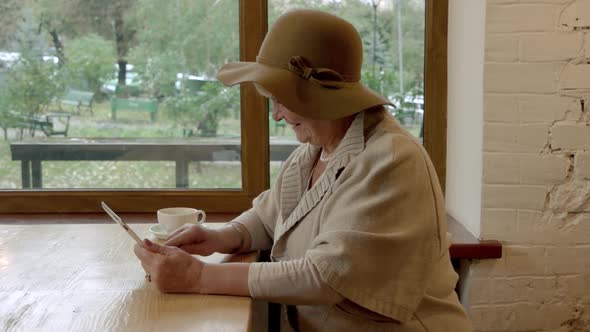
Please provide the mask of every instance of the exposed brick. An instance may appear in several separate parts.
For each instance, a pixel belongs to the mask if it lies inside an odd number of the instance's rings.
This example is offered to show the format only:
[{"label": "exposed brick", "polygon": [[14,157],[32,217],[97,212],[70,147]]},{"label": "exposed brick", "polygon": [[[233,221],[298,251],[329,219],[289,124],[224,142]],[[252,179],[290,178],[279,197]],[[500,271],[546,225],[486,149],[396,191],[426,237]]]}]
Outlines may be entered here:
[{"label": "exposed brick", "polygon": [[575,155],[574,162],[574,177],[581,179],[590,179],[590,152],[579,152]]},{"label": "exposed brick", "polygon": [[518,38],[519,37],[505,34],[491,34],[487,36],[485,47],[485,57],[486,61],[499,62],[514,62],[518,59],[519,47]]},{"label": "exposed brick", "polygon": [[552,31],[556,28],[557,22],[557,11],[559,7],[554,5],[530,4],[524,5],[489,5],[487,8],[487,32],[510,32],[543,31]]},{"label": "exposed brick", "polygon": [[521,183],[532,184],[556,184],[562,182],[567,177],[570,164],[569,158],[566,157],[554,156],[525,155],[521,157],[521,168],[520,166]]},{"label": "exposed brick", "polygon": [[535,123],[539,122],[550,123],[559,120],[574,119],[578,119],[581,113],[581,109],[578,98],[553,95],[524,95],[518,97],[519,111],[519,118],[522,123]]},{"label": "exposed brick", "polygon": [[561,92],[565,94],[572,91],[581,90],[578,95],[582,95],[590,89],[590,64],[582,63],[584,64],[569,64],[565,66],[559,77],[559,82],[558,86]]},{"label": "exposed brick", "polygon": [[481,238],[486,239],[492,239],[505,242],[508,241],[514,241],[517,228],[517,214],[516,210],[502,209],[483,209],[482,220]]},{"label": "exposed brick", "polygon": [[584,33],[579,33],[563,32],[561,33],[541,33],[524,35],[520,37],[519,56],[520,61],[526,62],[545,61],[560,61],[569,60],[583,55]]},{"label": "exposed brick", "polygon": [[483,182],[489,184],[515,184],[520,182],[520,159],[518,155],[512,154],[484,153],[483,176]]},{"label": "exposed brick", "polygon": [[578,179],[556,186],[550,191],[549,207],[555,211],[562,211],[571,213],[574,212],[590,212],[590,181],[584,180],[576,180]]},{"label": "exposed brick", "polygon": [[506,246],[505,252],[506,258],[506,273],[513,276],[524,275],[531,276],[535,275],[542,276],[545,272],[545,247],[539,246]]},{"label": "exposed brick", "polygon": [[484,151],[491,152],[528,152],[535,153],[540,152],[545,145],[548,139],[549,125],[543,124],[521,125],[514,125],[489,123],[484,125]]},{"label": "exposed brick", "polygon": [[547,273],[556,274],[567,274],[586,273],[590,273],[590,246],[571,247],[563,247],[547,248],[547,258],[546,256]]},{"label": "exposed brick", "polygon": [[518,122],[518,101],[517,97],[508,95],[500,95],[486,94],[484,97],[484,121],[489,122],[505,122],[509,123]]},{"label": "exposed brick", "polygon": [[565,122],[554,125],[551,129],[551,145],[553,149],[572,150],[590,149],[590,126],[583,124],[579,124],[571,122]]},{"label": "exposed brick", "polygon": [[488,63],[484,65],[484,84],[485,92],[514,93],[556,93],[558,86],[559,75],[564,65],[557,63],[519,63],[515,64],[503,63]]},{"label": "exposed brick", "polygon": [[541,210],[543,207],[546,199],[547,189],[545,186],[533,185],[483,185],[483,205],[485,208],[524,209]]}]

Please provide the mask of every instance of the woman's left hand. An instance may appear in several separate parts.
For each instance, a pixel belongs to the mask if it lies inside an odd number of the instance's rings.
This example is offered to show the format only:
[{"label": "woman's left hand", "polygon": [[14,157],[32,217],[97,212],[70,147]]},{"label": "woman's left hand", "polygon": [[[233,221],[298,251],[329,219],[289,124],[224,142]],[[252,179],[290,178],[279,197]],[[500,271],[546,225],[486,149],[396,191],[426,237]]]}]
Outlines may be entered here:
[{"label": "woman's left hand", "polygon": [[176,247],[164,246],[154,243],[145,238],[143,247],[137,244],[134,247],[134,252],[141,262],[144,269],[160,291],[164,293],[199,293],[201,274],[205,264],[201,261],[182,250]]}]

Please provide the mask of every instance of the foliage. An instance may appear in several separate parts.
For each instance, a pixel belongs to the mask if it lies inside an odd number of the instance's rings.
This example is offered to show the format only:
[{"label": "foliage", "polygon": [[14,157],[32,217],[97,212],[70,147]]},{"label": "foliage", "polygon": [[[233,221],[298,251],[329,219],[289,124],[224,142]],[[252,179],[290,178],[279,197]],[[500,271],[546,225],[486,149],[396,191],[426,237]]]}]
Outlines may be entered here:
[{"label": "foliage", "polygon": [[[424,2],[413,0],[390,0],[386,1],[372,0],[274,0],[269,2],[269,23],[274,22],[278,16],[289,10],[300,8],[314,8],[335,14],[351,22],[359,32],[363,41],[364,57],[362,72],[363,82],[371,87],[380,86],[376,90],[387,96],[397,91],[406,91],[422,86],[424,54]],[[400,9],[402,14],[401,31],[403,43],[398,42],[396,9]],[[403,68],[399,68],[399,46],[402,46]],[[400,88],[400,71],[404,72],[404,86]],[[372,43],[374,34],[376,43]],[[377,19],[374,23],[373,14]]]},{"label": "foliage", "polygon": [[144,91],[149,95],[163,100],[163,105],[169,109],[169,118],[184,128],[189,135],[195,134],[210,136],[215,134],[222,118],[229,115],[231,111],[238,103],[237,91],[222,89],[219,83],[210,82],[197,91],[183,86],[191,82],[186,79],[188,75],[194,75],[204,79],[214,76],[218,68],[225,62],[237,60],[239,55],[238,3],[232,0],[203,0],[197,1],[185,0],[163,3],[157,0],[139,0],[133,21],[143,23],[143,29],[138,30],[136,37],[137,43],[130,52],[129,58],[142,78]]},{"label": "foliage", "polygon": [[202,90],[198,91],[193,91],[187,88],[182,89],[177,95],[166,99],[163,106],[167,109],[169,118],[182,125],[183,129],[187,136],[191,136],[197,133],[201,136],[215,136],[217,132],[221,119],[230,115],[233,107],[238,104],[239,96],[237,90],[224,88],[220,83],[214,82],[209,82],[204,84]]},{"label": "foliage", "polygon": [[63,68],[65,72],[67,83],[70,87],[80,89],[91,91],[97,93],[103,81],[109,78],[113,75],[113,64],[115,60],[113,45],[101,37],[95,34],[90,34],[70,41],[67,46],[66,55],[68,61]]},{"label": "foliage", "polygon": [[44,61],[40,55],[29,49],[25,49],[21,52],[21,56],[17,63],[8,70],[6,81],[6,99],[9,104],[11,109],[28,118],[33,117],[43,112],[55,98],[63,92],[63,87],[62,80],[53,63]]},{"label": "foliage", "polygon": [[0,16],[0,50],[10,46],[11,38],[16,32],[18,28],[19,22],[21,15],[23,4],[20,0],[2,0],[0,3],[0,13],[2,13]]}]

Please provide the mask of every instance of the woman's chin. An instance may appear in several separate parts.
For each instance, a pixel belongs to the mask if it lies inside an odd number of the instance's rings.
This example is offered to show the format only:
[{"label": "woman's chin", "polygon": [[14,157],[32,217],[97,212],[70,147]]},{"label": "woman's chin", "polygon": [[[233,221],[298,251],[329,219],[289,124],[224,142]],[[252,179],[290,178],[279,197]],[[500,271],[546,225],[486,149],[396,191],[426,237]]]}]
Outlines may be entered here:
[{"label": "woman's chin", "polygon": [[299,132],[298,131],[294,129],[295,135],[298,142],[303,143],[308,143],[309,141],[309,136]]}]

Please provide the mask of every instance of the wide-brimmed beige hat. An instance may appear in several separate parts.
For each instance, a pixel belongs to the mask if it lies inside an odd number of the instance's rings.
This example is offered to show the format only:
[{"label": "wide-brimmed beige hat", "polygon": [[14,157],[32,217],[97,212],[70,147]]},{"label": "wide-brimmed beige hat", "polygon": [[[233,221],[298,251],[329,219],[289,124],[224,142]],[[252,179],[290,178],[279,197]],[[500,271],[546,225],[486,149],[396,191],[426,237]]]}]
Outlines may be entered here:
[{"label": "wide-brimmed beige hat", "polygon": [[362,61],[363,55],[362,43],[359,33],[350,23],[336,16],[316,10],[295,10],[280,16],[266,35],[255,62],[237,62],[225,64],[218,72],[217,77],[224,85],[232,85],[245,82],[255,82],[270,92],[273,97],[290,110],[305,117],[317,119],[336,119],[348,116],[378,105],[392,105],[389,100],[360,83]]}]

